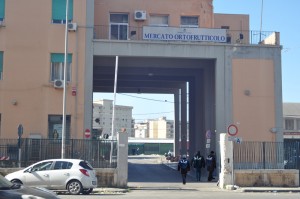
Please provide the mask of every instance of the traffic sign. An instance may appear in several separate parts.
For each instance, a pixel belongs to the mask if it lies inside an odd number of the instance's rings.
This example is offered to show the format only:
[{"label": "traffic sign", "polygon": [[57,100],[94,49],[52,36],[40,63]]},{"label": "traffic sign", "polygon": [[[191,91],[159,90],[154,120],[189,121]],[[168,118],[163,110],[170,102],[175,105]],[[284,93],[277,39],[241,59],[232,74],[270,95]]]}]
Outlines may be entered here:
[{"label": "traffic sign", "polygon": [[208,130],[206,132],[206,138],[209,139],[211,138],[211,132],[212,131]]},{"label": "traffic sign", "polygon": [[85,136],[85,138],[90,138],[91,134],[90,130],[88,129],[86,129],[84,134]]},{"label": "traffic sign", "polygon": [[233,136],[237,135],[238,131],[238,129],[236,125],[232,124],[230,126],[229,124],[227,131],[228,129],[228,135]]},{"label": "traffic sign", "polygon": [[242,138],[237,137],[235,140],[236,143],[241,144],[242,140]]}]

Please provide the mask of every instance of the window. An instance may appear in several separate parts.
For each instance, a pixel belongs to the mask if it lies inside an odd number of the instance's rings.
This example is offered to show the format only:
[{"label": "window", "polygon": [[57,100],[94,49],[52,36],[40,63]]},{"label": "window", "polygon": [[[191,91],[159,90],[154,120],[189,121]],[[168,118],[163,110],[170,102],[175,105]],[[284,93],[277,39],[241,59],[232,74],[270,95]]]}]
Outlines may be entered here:
[{"label": "window", "polygon": [[294,130],[294,120],[292,119],[285,119],[285,130]]},{"label": "window", "polygon": [[0,0],[0,22],[4,21],[5,15],[5,0]]},{"label": "window", "polygon": [[195,27],[195,28],[199,27],[198,20],[198,16],[181,16],[181,27]]},{"label": "window", "polygon": [[166,15],[150,15],[150,22],[149,22],[151,26],[168,26],[168,16]]},{"label": "window", "polygon": [[70,169],[72,167],[73,163],[72,162],[62,161],[56,161],[54,166],[54,170],[66,169]]},{"label": "window", "polygon": [[221,29],[225,29],[229,30],[231,28],[228,26],[221,26]]},{"label": "window", "polygon": [[[51,53],[51,81],[60,80],[64,80],[64,54],[62,53]],[[67,81],[69,82],[71,78],[71,70],[72,54],[68,54],[67,61]]]},{"label": "window", "polygon": [[3,76],[3,52],[0,51],[0,80],[2,80]]},{"label": "window", "polygon": [[[52,0],[52,23],[59,24],[65,24],[66,22],[66,0]],[[69,0],[68,21],[68,22],[72,22],[73,18],[73,0]]]},{"label": "window", "polygon": [[127,40],[128,38],[128,14],[110,14],[110,39],[115,40]]},{"label": "window", "polygon": [[46,161],[48,162],[43,162],[36,165],[32,167],[31,171],[33,172],[40,171],[50,170],[53,162],[51,161]]},{"label": "window", "polygon": [[[297,127],[298,132],[300,129],[300,119],[297,119],[296,121]],[[1,118],[0,117],[0,119],[1,119]]]}]

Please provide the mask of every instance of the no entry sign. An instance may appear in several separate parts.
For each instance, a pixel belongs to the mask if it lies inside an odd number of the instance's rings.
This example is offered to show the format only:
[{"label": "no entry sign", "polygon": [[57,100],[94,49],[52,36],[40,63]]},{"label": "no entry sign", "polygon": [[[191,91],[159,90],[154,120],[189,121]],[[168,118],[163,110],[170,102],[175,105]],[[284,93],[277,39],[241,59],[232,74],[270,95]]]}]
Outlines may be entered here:
[{"label": "no entry sign", "polygon": [[90,130],[88,129],[86,129],[84,133],[85,137],[86,138],[90,138],[91,134]]}]

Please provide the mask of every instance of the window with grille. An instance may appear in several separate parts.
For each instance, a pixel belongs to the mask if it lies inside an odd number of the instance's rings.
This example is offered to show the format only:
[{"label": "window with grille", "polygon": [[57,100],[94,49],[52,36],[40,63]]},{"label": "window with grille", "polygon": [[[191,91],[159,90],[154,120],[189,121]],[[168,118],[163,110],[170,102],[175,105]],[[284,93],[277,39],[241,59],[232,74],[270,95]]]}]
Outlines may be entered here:
[{"label": "window with grille", "polygon": [[154,26],[168,26],[168,15],[150,15],[149,24],[149,25]]},{"label": "window with grille", "polygon": [[[51,76],[50,80],[52,81],[59,80],[64,80],[64,54],[62,53],[51,53]],[[71,70],[72,54],[68,54],[67,63],[67,69],[66,74],[68,83],[70,80],[71,82]]]},{"label": "window with grille", "polygon": [[285,119],[285,130],[294,130],[294,120],[292,119]]},{"label": "window with grille", "polygon": [[197,16],[181,16],[181,27],[185,27],[198,28],[199,26],[199,17]]}]

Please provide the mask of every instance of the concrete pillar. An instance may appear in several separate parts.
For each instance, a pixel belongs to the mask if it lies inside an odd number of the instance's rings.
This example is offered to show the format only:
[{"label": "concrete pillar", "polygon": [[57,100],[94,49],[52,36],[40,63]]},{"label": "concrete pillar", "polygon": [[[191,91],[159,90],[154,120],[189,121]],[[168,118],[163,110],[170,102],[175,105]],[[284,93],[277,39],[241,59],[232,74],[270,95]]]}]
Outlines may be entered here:
[{"label": "concrete pillar", "polygon": [[227,188],[227,186],[233,186],[234,184],[233,165],[233,145],[232,141],[228,141],[228,135],[225,133],[221,133],[220,136],[220,154],[221,170],[219,178],[219,187],[223,189]]},{"label": "concrete pillar", "polygon": [[128,134],[123,132],[121,132],[117,134],[118,142],[117,164],[117,187],[122,187],[126,188],[127,187],[128,177]]}]

